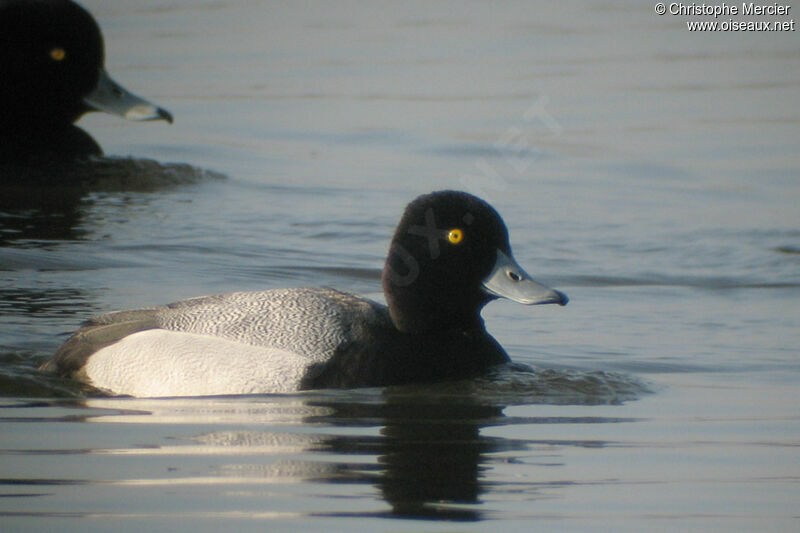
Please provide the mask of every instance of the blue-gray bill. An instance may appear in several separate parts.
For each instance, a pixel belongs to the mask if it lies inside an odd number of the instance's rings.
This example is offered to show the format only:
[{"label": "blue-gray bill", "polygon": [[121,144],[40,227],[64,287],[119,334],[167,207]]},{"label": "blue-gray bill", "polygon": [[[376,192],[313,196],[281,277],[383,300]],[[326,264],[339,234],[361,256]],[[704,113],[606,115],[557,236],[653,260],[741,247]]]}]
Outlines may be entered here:
[{"label": "blue-gray bill", "polygon": [[128,91],[112,79],[104,69],[100,68],[99,78],[96,88],[83,100],[93,110],[100,111],[120,116],[126,119],[135,121],[164,120],[172,124],[173,118],[169,112]]},{"label": "blue-gray bill", "polygon": [[567,304],[569,299],[564,293],[550,288],[532,279],[513,258],[498,250],[495,265],[490,273],[483,282],[483,287],[486,292],[494,296],[509,299],[526,305],[557,304],[562,306]]}]

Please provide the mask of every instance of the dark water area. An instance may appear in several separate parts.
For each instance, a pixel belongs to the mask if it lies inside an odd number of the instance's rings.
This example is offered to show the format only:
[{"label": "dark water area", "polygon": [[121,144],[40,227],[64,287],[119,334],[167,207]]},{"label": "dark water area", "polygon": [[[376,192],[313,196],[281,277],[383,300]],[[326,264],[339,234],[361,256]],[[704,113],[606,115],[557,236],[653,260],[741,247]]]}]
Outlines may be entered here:
[{"label": "dark water area", "polygon": [[[117,531],[319,530],[420,531],[550,530],[681,531],[796,531],[800,496],[800,328],[800,43],[795,32],[688,32],[686,16],[656,15],[652,3],[392,3],[146,0],[138,3],[85,1],[105,32],[107,68],[122,84],[171,110],[176,123],[133,123],[95,113],[79,121],[108,155],[56,170],[0,167],[0,528],[4,531],[106,531],[111,521]],[[536,278],[569,294],[569,306],[526,307],[495,301],[482,312],[487,326],[515,363],[479,380],[422,386],[261,396],[158,399],[114,398],[36,370],[81,322],[97,314],[221,292],[297,286],[329,286],[381,300],[380,272],[392,233],[406,203],[420,194],[443,188],[463,189],[486,198],[504,215],[517,260]]]}]

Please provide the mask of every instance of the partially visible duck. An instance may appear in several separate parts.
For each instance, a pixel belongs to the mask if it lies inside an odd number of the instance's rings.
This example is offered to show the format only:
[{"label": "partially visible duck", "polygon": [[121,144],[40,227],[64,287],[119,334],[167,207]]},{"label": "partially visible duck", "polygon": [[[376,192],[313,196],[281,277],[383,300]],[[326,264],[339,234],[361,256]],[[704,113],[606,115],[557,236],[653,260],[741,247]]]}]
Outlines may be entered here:
[{"label": "partially visible duck", "polygon": [[104,69],[104,43],[98,24],[86,10],[70,0],[0,0],[0,113],[0,163],[27,163],[33,161],[69,160],[103,153],[91,136],[73,124],[84,114],[91,111],[102,111],[133,120],[165,120],[172,123],[172,114],[127,91],[113,80]]}]

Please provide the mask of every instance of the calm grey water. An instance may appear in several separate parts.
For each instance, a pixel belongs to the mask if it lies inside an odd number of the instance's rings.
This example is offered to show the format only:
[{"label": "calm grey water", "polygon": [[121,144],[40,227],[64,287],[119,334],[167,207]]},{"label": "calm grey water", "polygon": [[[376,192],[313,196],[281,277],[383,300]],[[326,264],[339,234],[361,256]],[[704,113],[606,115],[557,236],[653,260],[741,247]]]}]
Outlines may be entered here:
[{"label": "calm grey water", "polygon": [[[97,182],[81,190],[38,191],[45,202],[0,210],[0,530],[13,531],[170,531],[484,531],[488,530],[787,531],[800,529],[800,181],[800,41],[797,33],[687,32],[685,16],[655,15],[653,2],[607,2],[308,2],[149,0],[136,2],[86,0],[106,34],[108,70],[124,85],[173,111],[176,124],[130,124],[109,116],[86,116],[80,123],[115,158],[96,163]],[[272,396],[161,400],[86,398],[79,388],[35,371],[81,321],[97,313],[224,291],[325,284],[380,299],[379,269],[403,205],[418,194],[441,188],[463,188],[489,199],[506,219],[517,259],[540,279],[570,294],[570,306],[529,308],[506,302],[494,302],[483,312],[488,327],[515,360],[537,369],[436,386]]]}]

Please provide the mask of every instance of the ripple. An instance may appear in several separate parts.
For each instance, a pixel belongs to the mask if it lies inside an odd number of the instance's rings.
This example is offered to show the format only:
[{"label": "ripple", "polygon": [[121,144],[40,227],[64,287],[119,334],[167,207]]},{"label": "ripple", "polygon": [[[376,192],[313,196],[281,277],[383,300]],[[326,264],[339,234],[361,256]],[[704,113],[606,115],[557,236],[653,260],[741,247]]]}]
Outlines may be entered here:
[{"label": "ripple", "polygon": [[800,247],[796,246],[792,246],[786,245],[788,246],[779,246],[773,249],[774,251],[782,254],[793,255],[800,255]]},{"label": "ripple", "polygon": [[7,165],[0,166],[0,211],[38,210],[68,212],[75,209],[90,192],[156,192],[174,187],[227,179],[224,174],[191,166],[183,163],[161,163],[154,160],[104,156],[62,165],[25,166]]},{"label": "ripple", "polygon": [[[404,403],[457,402],[464,401],[484,405],[525,405],[529,404],[578,405],[620,404],[654,392],[649,386],[636,377],[614,372],[540,368],[533,368],[523,364],[511,363],[499,367],[483,378],[426,384],[417,384],[378,388],[309,391],[296,393],[307,400],[366,403],[400,402]],[[31,356],[17,356],[12,353],[4,355],[0,361],[0,396],[37,397],[106,397],[101,393],[84,384],[60,378],[36,368]],[[265,397],[279,397],[283,395],[261,395]],[[241,397],[233,394],[230,398]]]},{"label": "ripple", "polygon": [[34,166],[23,166],[3,165],[0,182],[4,188],[18,185],[28,190],[31,186],[45,186],[59,188],[66,186],[79,187],[95,191],[151,191],[159,188],[196,183],[204,181],[226,179],[225,175],[214,171],[197,168],[185,163],[162,163],[154,160],[129,157],[102,156],[67,164]]},{"label": "ripple", "polygon": [[786,281],[772,281],[741,277],[707,276],[688,275],[684,276],[673,276],[661,274],[643,274],[639,276],[567,276],[558,278],[559,282],[564,285],[591,287],[599,286],[614,287],[645,286],[680,287],[686,287],[710,289],[770,289],[793,288],[800,287],[800,282]]},{"label": "ripple", "polygon": [[20,271],[24,270],[47,271],[87,271],[108,268],[121,268],[139,266],[139,264],[129,261],[124,261],[114,258],[97,254],[83,254],[65,253],[43,248],[20,248],[0,247],[0,271]]},{"label": "ripple", "polygon": [[646,384],[634,377],[612,372],[535,368],[515,362],[498,368],[485,377],[469,380],[428,385],[416,385],[390,388],[390,396],[397,398],[438,399],[468,397],[478,402],[496,405],[524,405],[537,404],[560,405],[588,405],[619,404],[653,392]]}]

